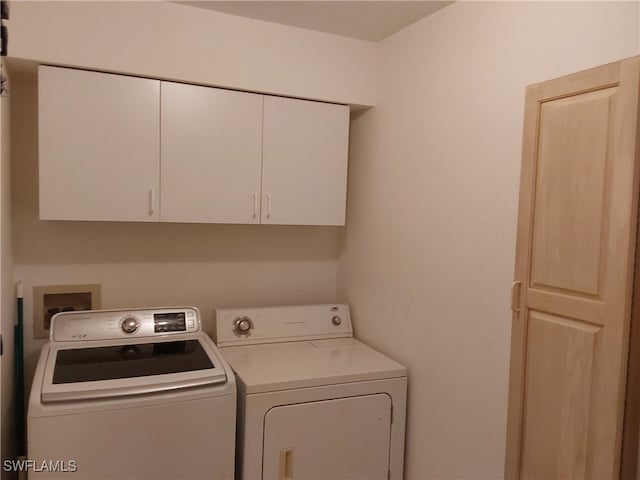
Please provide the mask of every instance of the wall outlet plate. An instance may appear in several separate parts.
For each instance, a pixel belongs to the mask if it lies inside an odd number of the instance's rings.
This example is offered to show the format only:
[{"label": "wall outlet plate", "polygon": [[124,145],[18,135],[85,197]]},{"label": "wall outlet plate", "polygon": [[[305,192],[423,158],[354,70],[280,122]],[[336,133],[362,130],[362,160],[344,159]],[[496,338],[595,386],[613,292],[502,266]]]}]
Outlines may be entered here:
[{"label": "wall outlet plate", "polygon": [[33,287],[34,338],[49,338],[49,329],[52,316],[62,311],[93,310],[101,309],[101,296],[99,284],[85,284],[83,285],[65,285],[37,286]]}]

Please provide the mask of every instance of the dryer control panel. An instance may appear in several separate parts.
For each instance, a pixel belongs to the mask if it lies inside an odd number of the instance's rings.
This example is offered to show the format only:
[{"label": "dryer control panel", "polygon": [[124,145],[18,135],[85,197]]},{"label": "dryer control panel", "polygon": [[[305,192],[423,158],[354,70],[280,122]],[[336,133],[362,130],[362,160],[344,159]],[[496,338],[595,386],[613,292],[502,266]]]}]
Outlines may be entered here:
[{"label": "dryer control panel", "polygon": [[340,304],[327,304],[325,305],[310,305],[256,308],[221,309],[216,310],[216,342],[218,346],[240,345],[335,338],[353,337],[350,314],[348,305]]},{"label": "dryer control panel", "polygon": [[64,312],[56,314],[52,319],[50,334],[51,341],[61,342],[149,337],[164,335],[172,335],[197,332],[201,330],[199,310],[194,307],[167,307],[152,309],[107,310]]}]

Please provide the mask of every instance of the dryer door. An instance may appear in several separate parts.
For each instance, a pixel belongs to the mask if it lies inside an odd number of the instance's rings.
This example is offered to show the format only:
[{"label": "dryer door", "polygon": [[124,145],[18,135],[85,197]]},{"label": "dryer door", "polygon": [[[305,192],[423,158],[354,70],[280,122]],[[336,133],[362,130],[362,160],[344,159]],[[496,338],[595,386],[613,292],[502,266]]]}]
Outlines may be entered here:
[{"label": "dryer door", "polygon": [[386,394],[368,395],[281,406],[270,409],[265,416],[263,456],[263,479],[332,479],[388,479],[392,399]]}]

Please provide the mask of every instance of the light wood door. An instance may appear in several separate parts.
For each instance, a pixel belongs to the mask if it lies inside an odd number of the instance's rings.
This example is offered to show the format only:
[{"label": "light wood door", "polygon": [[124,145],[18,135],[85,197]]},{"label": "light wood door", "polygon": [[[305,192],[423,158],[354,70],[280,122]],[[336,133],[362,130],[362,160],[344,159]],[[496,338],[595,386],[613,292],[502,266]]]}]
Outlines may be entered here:
[{"label": "light wood door", "polygon": [[369,395],[281,406],[270,409],[264,418],[263,479],[338,479],[387,480],[389,472],[389,463],[391,419],[391,398],[386,394]]},{"label": "light wood door", "polygon": [[262,95],[177,83],[162,82],[161,90],[161,220],[173,222],[248,223],[260,223],[260,191],[262,167],[262,117],[263,99]]},{"label": "light wood door", "polygon": [[547,479],[616,479],[619,473],[635,251],[638,186],[637,157],[639,58],[633,58],[528,87],[525,114],[514,292],[506,466],[506,478]]},{"label": "light wood door", "polygon": [[95,220],[158,221],[159,158],[160,81],[154,80],[61,68],[41,66],[39,70],[39,188],[40,219],[52,220]]},{"label": "light wood door", "polygon": [[349,120],[349,107],[302,100],[265,96],[264,107],[263,168],[262,185],[262,223],[300,225],[345,225],[345,217]]}]

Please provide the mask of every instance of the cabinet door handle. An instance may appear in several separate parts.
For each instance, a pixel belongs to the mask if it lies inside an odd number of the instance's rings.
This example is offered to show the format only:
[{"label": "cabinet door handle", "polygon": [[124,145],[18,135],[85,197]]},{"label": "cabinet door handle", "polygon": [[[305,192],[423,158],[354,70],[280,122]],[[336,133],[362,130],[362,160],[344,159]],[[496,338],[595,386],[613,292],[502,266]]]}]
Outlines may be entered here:
[{"label": "cabinet door handle", "polygon": [[293,448],[289,447],[281,450],[280,455],[280,463],[279,480],[292,480],[292,458]]},{"label": "cabinet door handle", "polygon": [[148,194],[148,212],[149,216],[155,215],[154,214],[154,189],[150,187]]},{"label": "cabinet door handle", "polygon": [[253,210],[252,217],[255,218],[257,217],[257,204],[258,196],[255,192],[253,195],[252,193],[253,205]]},{"label": "cabinet door handle", "polygon": [[269,218],[270,218],[271,214],[271,195],[269,192],[267,195],[266,193],[267,206],[267,210],[266,217]]},{"label": "cabinet door handle", "polygon": [[520,313],[520,305],[521,287],[522,283],[519,281],[515,281],[512,286],[511,297],[511,309],[513,313]]}]

